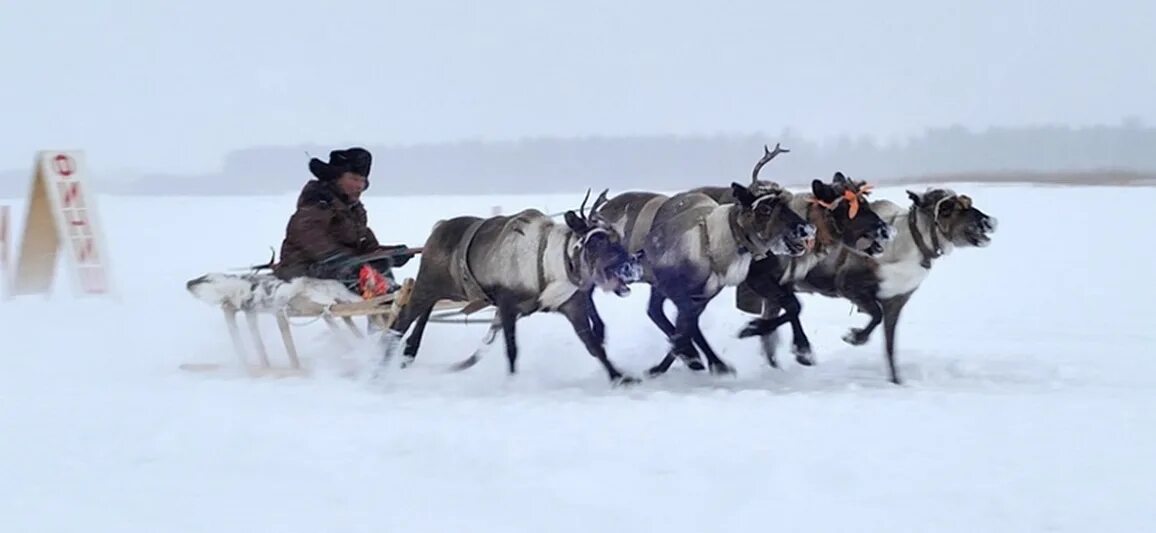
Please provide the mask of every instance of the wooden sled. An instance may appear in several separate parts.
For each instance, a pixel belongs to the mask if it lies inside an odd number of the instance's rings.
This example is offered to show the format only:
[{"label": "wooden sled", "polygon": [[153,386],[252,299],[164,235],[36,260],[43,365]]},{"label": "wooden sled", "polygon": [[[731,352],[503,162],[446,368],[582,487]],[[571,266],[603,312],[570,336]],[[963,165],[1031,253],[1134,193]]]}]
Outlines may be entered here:
[{"label": "wooden sled", "polygon": [[[323,319],[331,331],[340,337],[343,333],[336,319],[341,319],[356,339],[364,338],[366,334],[354,323],[353,317],[365,317],[381,330],[391,326],[410,297],[414,283],[413,278],[407,278],[398,291],[387,295],[361,301],[323,305],[302,297],[296,297],[283,307],[267,310],[240,309],[228,303],[223,303],[221,307],[239,364],[249,377],[299,377],[311,375],[310,369],[303,366],[292,335],[290,318],[311,317]],[[287,358],[288,366],[273,366],[259,330],[258,315],[272,314],[276,319]],[[434,311],[449,314],[471,314],[488,306],[444,300],[435,305]],[[238,311],[245,314],[251,341],[257,354],[257,362],[251,362],[244,345],[236,318]],[[183,370],[197,372],[217,372],[225,369],[227,365],[210,363],[187,363],[179,366]]]}]

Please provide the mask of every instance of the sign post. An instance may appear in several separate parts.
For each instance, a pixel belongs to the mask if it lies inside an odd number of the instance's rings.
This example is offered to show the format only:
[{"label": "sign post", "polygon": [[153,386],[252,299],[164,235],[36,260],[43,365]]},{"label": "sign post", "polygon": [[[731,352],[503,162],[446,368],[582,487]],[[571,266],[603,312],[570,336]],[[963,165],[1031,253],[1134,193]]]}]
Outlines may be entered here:
[{"label": "sign post", "polygon": [[9,258],[10,242],[10,209],[8,205],[0,205],[0,295],[7,294],[10,275],[10,262]]},{"label": "sign post", "polygon": [[75,290],[83,296],[112,296],[114,292],[109,274],[108,263],[109,255],[102,231],[94,197],[85,180],[85,159],[82,151],[42,151],[37,154],[19,252],[6,297],[49,292],[56,272],[58,250],[63,250],[72,273]]}]

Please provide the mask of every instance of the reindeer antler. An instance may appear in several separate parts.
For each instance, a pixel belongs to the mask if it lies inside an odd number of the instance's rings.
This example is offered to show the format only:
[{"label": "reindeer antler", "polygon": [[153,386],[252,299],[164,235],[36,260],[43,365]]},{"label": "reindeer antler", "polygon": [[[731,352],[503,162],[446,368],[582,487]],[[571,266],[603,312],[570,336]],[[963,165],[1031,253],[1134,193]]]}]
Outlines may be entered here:
[{"label": "reindeer antler", "polygon": [[608,188],[602,191],[595,201],[591,208],[591,215],[598,211],[601,206],[608,201]]},{"label": "reindeer antler", "polygon": [[585,211],[585,207],[588,200],[591,192],[589,187],[583,201],[580,206],[579,213],[584,220],[588,218]]},{"label": "reindeer antler", "polygon": [[604,221],[599,212],[600,207],[606,203],[609,189],[608,188],[603,190],[595,200],[590,209],[588,220],[595,220]]},{"label": "reindeer antler", "polygon": [[752,172],[751,186],[756,184],[758,180],[758,175],[762,167],[781,153],[789,153],[790,149],[781,149],[781,143],[776,143],[776,148],[772,151],[764,144],[764,155],[755,165]]}]

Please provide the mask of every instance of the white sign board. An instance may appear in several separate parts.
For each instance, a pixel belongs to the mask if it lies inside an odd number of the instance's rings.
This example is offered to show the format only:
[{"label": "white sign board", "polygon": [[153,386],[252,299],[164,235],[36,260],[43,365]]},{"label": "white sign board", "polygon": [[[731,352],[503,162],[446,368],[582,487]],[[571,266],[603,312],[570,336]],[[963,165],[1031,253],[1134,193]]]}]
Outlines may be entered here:
[{"label": "white sign board", "polygon": [[9,258],[10,242],[10,208],[6,205],[0,205],[0,291],[6,292],[10,273],[10,262]]},{"label": "white sign board", "polygon": [[114,292],[109,273],[109,254],[101,227],[94,196],[86,182],[85,156],[79,151],[43,151],[38,153],[19,252],[7,296],[42,293],[48,292],[55,276],[58,250],[63,250],[77,291],[81,295],[111,296]]}]

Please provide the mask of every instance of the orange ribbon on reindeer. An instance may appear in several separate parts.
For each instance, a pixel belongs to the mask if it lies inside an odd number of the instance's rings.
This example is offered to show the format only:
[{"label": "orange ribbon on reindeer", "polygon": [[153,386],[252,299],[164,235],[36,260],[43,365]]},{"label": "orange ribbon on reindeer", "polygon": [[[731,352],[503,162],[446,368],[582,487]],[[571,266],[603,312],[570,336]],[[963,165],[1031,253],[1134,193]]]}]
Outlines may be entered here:
[{"label": "orange ribbon on reindeer", "polygon": [[[856,190],[845,189],[840,199],[848,202],[849,208],[848,219],[854,219],[857,215],[860,204],[860,196],[865,196],[869,194],[874,187],[869,184],[865,183]],[[833,209],[839,200],[829,203],[812,197],[811,201],[829,210]]]}]

